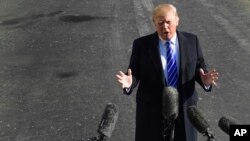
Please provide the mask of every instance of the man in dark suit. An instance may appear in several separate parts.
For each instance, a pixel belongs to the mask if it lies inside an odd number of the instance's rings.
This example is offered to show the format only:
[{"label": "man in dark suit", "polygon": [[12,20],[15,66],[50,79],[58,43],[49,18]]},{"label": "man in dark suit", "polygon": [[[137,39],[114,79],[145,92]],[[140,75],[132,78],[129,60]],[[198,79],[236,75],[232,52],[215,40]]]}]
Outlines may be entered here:
[{"label": "man in dark suit", "polygon": [[[208,71],[206,66],[198,40],[197,36],[193,34],[179,31],[176,29],[179,23],[179,19],[176,8],[170,4],[162,4],[154,8],[152,17],[156,29],[155,33],[136,39],[133,44],[133,48],[128,71],[127,73],[120,72],[116,75],[117,79],[124,91],[124,93],[129,95],[135,87],[139,84],[136,99],[136,141],[162,141],[163,139],[162,135],[163,131],[162,116],[161,110],[162,108],[162,96],[163,88],[167,86],[172,86],[178,89],[180,101],[179,114],[178,118],[175,121],[175,126],[173,135],[174,141],[197,141],[197,135],[196,131],[189,121],[187,114],[187,107],[191,105],[196,105],[198,100],[198,96],[195,89],[195,81],[199,83],[206,91],[211,91],[212,85],[216,85],[216,81],[218,80],[218,73],[215,69]],[[169,141],[173,139],[168,139]]]}]

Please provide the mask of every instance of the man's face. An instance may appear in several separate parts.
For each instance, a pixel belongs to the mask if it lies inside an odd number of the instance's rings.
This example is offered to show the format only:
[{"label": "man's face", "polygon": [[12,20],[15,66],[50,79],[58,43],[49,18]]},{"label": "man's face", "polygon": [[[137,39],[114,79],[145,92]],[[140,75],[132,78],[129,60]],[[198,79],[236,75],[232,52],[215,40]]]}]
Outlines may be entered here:
[{"label": "man's face", "polygon": [[175,35],[177,26],[178,26],[178,20],[174,13],[172,11],[166,10],[168,11],[164,11],[155,18],[154,21],[155,27],[158,34],[161,38],[165,40],[169,40]]}]

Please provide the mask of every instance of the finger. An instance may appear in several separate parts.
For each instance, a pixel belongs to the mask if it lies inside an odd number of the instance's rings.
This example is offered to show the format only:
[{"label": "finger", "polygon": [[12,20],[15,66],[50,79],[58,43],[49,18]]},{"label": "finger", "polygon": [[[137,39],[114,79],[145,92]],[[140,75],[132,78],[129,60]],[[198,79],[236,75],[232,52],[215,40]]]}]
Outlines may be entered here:
[{"label": "finger", "polygon": [[213,69],[213,72],[217,72],[217,70],[215,69]]},{"label": "finger", "polygon": [[216,72],[211,72],[212,75],[218,75],[220,73]]},{"label": "finger", "polygon": [[119,83],[122,88],[124,88],[124,84],[122,80],[118,80]]},{"label": "finger", "polygon": [[124,83],[123,80],[118,80],[119,83],[122,84]]},{"label": "finger", "polygon": [[128,69],[128,76],[131,76],[132,74],[132,73],[131,69]]},{"label": "finger", "polygon": [[120,76],[123,77],[125,74],[121,71],[119,71]]},{"label": "finger", "polygon": [[213,81],[218,81],[218,77],[213,77]]},{"label": "finger", "polygon": [[210,70],[206,73],[210,75],[215,73],[215,71],[214,70]]},{"label": "finger", "polygon": [[205,75],[204,72],[204,71],[201,67],[200,69],[199,72],[200,70],[200,75]]},{"label": "finger", "polygon": [[118,85],[122,85],[123,83],[124,82],[120,79],[119,79],[116,81],[120,84]]},{"label": "finger", "polygon": [[210,73],[214,74],[218,74],[218,71],[215,69],[214,69],[210,71],[212,72]]},{"label": "finger", "polygon": [[218,79],[219,73],[212,73],[211,76],[213,77],[217,77]]},{"label": "finger", "polygon": [[214,72],[214,70],[210,71],[206,74],[206,75],[210,77],[218,77],[219,75],[219,73],[218,72]]},{"label": "finger", "polygon": [[212,84],[217,87],[217,83],[216,83],[213,79]]},{"label": "finger", "polygon": [[218,79],[218,77],[212,77],[213,81],[212,79],[212,84],[217,87],[217,83],[216,82]]},{"label": "finger", "polygon": [[117,81],[125,81],[123,79],[119,79],[118,77]]},{"label": "finger", "polygon": [[219,73],[217,71],[214,75],[218,77],[219,75]]},{"label": "finger", "polygon": [[117,74],[116,77],[118,79],[122,79],[122,76],[121,76]]}]

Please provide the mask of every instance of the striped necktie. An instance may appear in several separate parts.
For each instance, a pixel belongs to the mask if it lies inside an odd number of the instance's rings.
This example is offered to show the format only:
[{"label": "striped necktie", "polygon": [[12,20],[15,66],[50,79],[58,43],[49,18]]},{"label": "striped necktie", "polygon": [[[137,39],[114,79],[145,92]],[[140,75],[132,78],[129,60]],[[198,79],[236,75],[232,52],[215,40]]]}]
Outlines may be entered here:
[{"label": "striped necktie", "polygon": [[174,52],[174,48],[173,48],[174,46],[171,46],[171,41],[169,41],[166,43],[167,51],[167,66],[168,84],[169,86],[173,86],[173,87],[177,88],[178,74],[177,65],[174,53],[176,52]]}]

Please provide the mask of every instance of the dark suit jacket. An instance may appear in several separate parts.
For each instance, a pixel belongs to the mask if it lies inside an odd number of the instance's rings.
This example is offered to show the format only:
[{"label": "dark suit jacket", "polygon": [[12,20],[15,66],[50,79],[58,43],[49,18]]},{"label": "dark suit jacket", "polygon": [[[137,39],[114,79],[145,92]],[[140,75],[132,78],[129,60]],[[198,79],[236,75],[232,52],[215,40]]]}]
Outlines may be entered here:
[{"label": "dark suit jacket", "polygon": [[[133,77],[133,83],[130,91],[126,94],[130,94],[139,83],[136,99],[137,103],[136,114],[136,141],[162,141],[162,131],[163,127],[162,123],[161,104],[162,93],[164,86],[168,86],[165,84],[163,72],[162,65],[159,53],[159,41],[158,34],[154,33],[134,40],[132,54],[130,60],[129,68],[131,68]],[[176,128],[175,134],[179,136],[174,138],[182,137],[182,139],[179,138],[178,141],[184,141],[186,137],[186,141],[195,141],[197,137],[196,132],[193,127],[188,120],[186,110],[188,106],[192,105],[196,105],[198,98],[197,94],[195,90],[195,80],[206,90],[203,85],[200,78],[199,73],[199,68],[206,70],[206,66],[198,40],[197,36],[189,33],[177,31],[177,35],[179,43],[180,53],[179,79],[178,90],[180,97],[180,111],[178,121]]]}]

